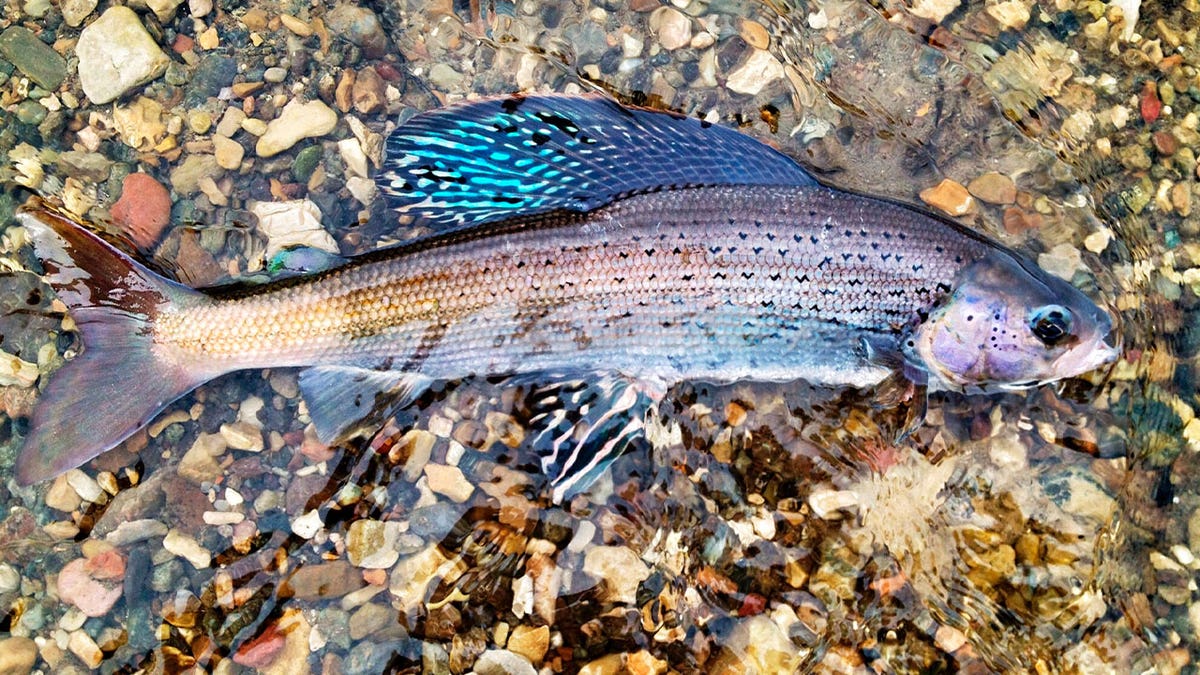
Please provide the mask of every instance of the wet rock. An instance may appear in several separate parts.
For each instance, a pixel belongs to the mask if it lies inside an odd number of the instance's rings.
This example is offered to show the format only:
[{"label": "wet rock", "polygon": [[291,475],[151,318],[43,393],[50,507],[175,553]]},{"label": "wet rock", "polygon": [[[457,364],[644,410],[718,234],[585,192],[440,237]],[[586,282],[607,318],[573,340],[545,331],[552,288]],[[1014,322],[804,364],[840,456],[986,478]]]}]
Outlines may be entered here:
[{"label": "wet rock", "polygon": [[387,37],[376,15],[370,9],[347,3],[338,6],[325,15],[325,23],[331,34],[339,36],[360,47],[367,58],[375,59],[384,56],[390,50]]},{"label": "wet rock", "polygon": [[183,2],[183,0],[138,0],[132,4],[139,6],[144,5],[149,10],[154,13],[159,22],[165,25],[169,23],[174,17],[178,8]]},{"label": "wet rock", "polygon": [[146,30],[133,10],[122,6],[114,6],[105,11],[97,20],[82,30],[76,48],[79,64],[80,83],[86,95],[94,104],[103,104],[115,100],[131,90],[158,77],[166,70],[169,60]]},{"label": "wet rock", "polygon": [[967,189],[970,194],[984,202],[1001,205],[1013,204],[1016,200],[1016,186],[1012,179],[1005,175],[995,172],[988,172],[974,179],[968,184]]},{"label": "wet rock", "polygon": [[281,590],[299,599],[339,598],[365,585],[360,573],[351,565],[343,560],[301,567],[284,583]]},{"label": "wet rock", "polygon": [[443,465],[430,464],[425,467],[425,472],[430,489],[436,493],[444,495],[456,502],[461,503],[466,501],[474,491],[474,486],[468,482],[459,467]]},{"label": "wet rock", "polygon": [[96,183],[105,182],[110,176],[113,162],[100,153],[72,150],[60,154],[56,163],[61,170],[75,177]]},{"label": "wet rock", "polygon": [[540,666],[549,646],[550,631],[548,626],[531,627],[531,626],[522,625],[514,628],[506,645],[507,649],[523,657],[536,666]]},{"label": "wet rock", "polygon": [[220,46],[220,35],[215,26],[211,26],[207,29],[199,33],[196,38],[196,44],[199,49],[205,51],[211,51]]},{"label": "wet rock", "polygon": [[324,526],[324,524],[319,510],[313,509],[292,520],[290,525],[293,533],[305,539],[310,539],[315,536]]},{"label": "wet rock", "polygon": [[1038,264],[1042,269],[1063,279],[1070,281],[1078,270],[1084,269],[1081,253],[1076,247],[1068,243],[1063,243],[1055,246],[1049,251],[1038,256]]},{"label": "wet rock", "polygon": [[269,122],[265,131],[256,144],[256,154],[261,157],[271,157],[290,148],[302,139],[322,136],[333,130],[337,123],[337,113],[320,101],[301,102],[294,100],[284,107],[279,117]]},{"label": "wet rock", "polygon": [[914,0],[913,4],[910,10],[914,15],[928,19],[935,23],[939,23],[959,6],[961,0]]},{"label": "wet rock", "polygon": [[747,95],[756,95],[768,84],[783,77],[784,71],[782,64],[770,52],[759,49],[754,49],[741,65],[729,74],[726,85],[732,91]]},{"label": "wet rock", "polygon": [[286,14],[282,14],[279,18],[284,27],[299,37],[307,37],[313,34],[312,28],[309,24],[294,16]]},{"label": "wet rock", "polygon": [[267,626],[261,634],[241,645],[233,655],[232,660],[242,666],[259,670],[263,669],[273,664],[283,650],[286,643],[286,635],[279,630],[276,624],[272,623]]},{"label": "wet rock", "polygon": [[179,475],[196,484],[215,481],[224,473],[216,459],[226,451],[226,442],[220,434],[214,434],[200,433],[180,461],[177,471]]},{"label": "wet rock", "polygon": [[398,599],[406,609],[415,607],[424,601],[425,589],[443,565],[450,561],[440,552],[438,545],[434,544],[415,554],[401,559],[394,568],[390,576],[389,591]]},{"label": "wet rock", "polygon": [[37,364],[22,359],[12,354],[0,351],[0,386],[31,387],[37,377]]},{"label": "wet rock", "polygon": [[93,639],[83,630],[74,630],[68,638],[68,649],[89,668],[94,669],[99,667],[104,657],[103,653]]},{"label": "wet rock", "polygon": [[95,9],[99,0],[64,0],[60,8],[65,22],[69,26],[73,28],[80,26],[83,22]]},{"label": "wet rock", "polygon": [[485,651],[479,656],[474,665],[474,672],[480,675],[536,675],[537,671],[527,659],[511,651],[494,649]]},{"label": "wet rock", "polygon": [[586,552],[584,560],[584,571],[590,576],[605,583],[601,596],[605,601],[621,603],[635,604],[639,584],[649,576],[650,570],[642,560],[630,549],[623,546],[596,546]]},{"label": "wet rock", "polygon": [[121,196],[111,209],[112,220],[143,250],[151,250],[159,240],[164,229],[169,222],[172,203],[169,192],[157,181],[145,173],[131,173],[123,180]]},{"label": "wet rock", "polygon": [[443,501],[416,509],[412,513],[409,519],[410,532],[415,535],[426,539],[439,540],[446,536],[462,516],[465,507]]},{"label": "wet rock", "polygon": [[294,200],[282,202],[255,202],[249,205],[248,209],[258,217],[258,230],[268,239],[265,255],[268,260],[273,259],[281,250],[297,246],[315,248],[337,254],[339,250],[335,241],[322,226],[322,214],[316,205],[308,200]]},{"label": "wet rock", "polygon": [[1030,10],[1027,4],[1022,0],[1004,0],[990,5],[985,9],[986,13],[995,19],[1004,30],[1022,30],[1030,19]]},{"label": "wet rock", "polygon": [[177,556],[186,559],[196,570],[208,568],[211,564],[212,554],[192,537],[177,530],[170,530],[164,537],[162,544],[164,549]]},{"label": "wet rock", "polygon": [[0,640],[0,673],[7,675],[26,675],[31,672],[38,656],[37,644],[32,640],[26,637],[11,637]]},{"label": "wet rock", "polygon": [[355,110],[363,114],[369,114],[379,111],[386,102],[385,84],[374,68],[369,67],[363,69],[358,72],[352,87],[352,100]]},{"label": "wet rock", "polygon": [[[230,86],[237,74],[237,61],[231,57],[219,54],[208,54],[203,57],[190,77],[184,101],[188,106],[198,106],[204,103],[208,98],[218,96],[222,88]],[[236,110],[244,118],[244,113],[238,108],[228,108],[226,114],[231,110]],[[227,137],[233,133],[222,133]],[[236,122],[240,125],[240,119]]]},{"label": "wet rock", "polygon": [[57,582],[58,595],[62,600],[79,608],[86,616],[95,617],[104,616],[116,603],[123,593],[122,584],[125,572],[125,560],[117,551],[111,550],[99,554],[91,558],[80,558],[67,563],[59,574]]},{"label": "wet rock", "polygon": [[47,492],[44,500],[46,505],[56,510],[69,513],[79,507],[82,501],[79,495],[68,483],[65,475],[61,475],[56,478]]},{"label": "wet rock", "polygon": [[320,164],[322,157],[322,150],[320,146],[313,145],[298,152],[292,166],[292,173],[296,180],[301,183],[307,183],[309,179]]},{"label": "wet rock", "polygon": [[34,126],[39,125],[46,117],[49,111],[37,101],[30,100],[26,100],[17,105],[15,115],[17,120],[23,124]]},{"label": "wet rock", "polygon": [[8,593],[18,589],[20,587],[21,577],[19,572],[12,566],[8,564],[0,564],[0,594]]},{"label": "wet rock", "polygon": [[841,512],[857,508],[859,501],[858,497],[853,491],[843,491],[828,489],[815,489],[809,496],[807,501],[814,514],[820,519],[840,519]]},{"label": "wet rock", "polygon": [[356,641],[361,640],[397,621],[397,613],[394,608],[371,602],[364,605],[354,612],[349,619],[349,634],[352,640]]},{"label": "wet rock", "polygon": [[944,179],[941,183],[920,193],[920,197],[926,204],[951,216],[960,216],[975,212],[975,203],[974,199],[964,186],[950,179]]},{"label": "wet rock", "polygon": [[442,63],[437,63],[430,69],[429,76],[430,83],[438,90],[447,91],[452,91],[457,89],[465,78],[465,75],[448,64]]},{"label": "wet rock", "polygon": [[40,40],[31,30],[22,26],[11,26],[0,33],[0,55],[39,86],[50,91],[57,90],[67,75],[66,61],[48,45]]},{"label": "wet rock", "polygon": [[[410,642],[395,640],[386,642],[375,642],[365,641],[358,644],[352,649],[343,663],[344,675],[373,675],[394,670],[393,661],[398,656],[409,656]],[[412,655],[420,654],[416,650]]]},{"label": "wet rock", "polygon": [[226,137],[216,134],[213,138],[214,152],[217,163],[220,167],[230,170],[237,170],[241,165],[245,151],[244,147],[238,142]]},{"label": "wet rock", "polygon": [[664,49],[673,50],[687,46],[691,40],[691,19],[673,7],[665,6],[657,9],[650,15],[649,24],[651,31],[657,34],[660,43]]},{"label": "wet rock", "polygon": [[[272,657],[270,661],[256,666],[259,672],[265,675],[308,675],[311,671],[308,660],[312,635],[312,628],[303,612],[293,608],[285,611],[282,617],[263,633],[271,645]],[[283,635],[282,649],[276,649],[274,634]]]},{"label": "wet rock", "polygon": [[347,554],[350,563],[357,567],[372,569],[389,569],[399,558],[398,540],[401,534],[401,523],[393,521],[364,520],[356,521],[350,525],[346,538]]},{"label": "wet rock", "polygon": [[202,179],[216,177],[222,171],[213,155],[199,154],[188,154],[180,164],[171,171],[170,180],[173,189],[181,195],[187,196],[193,195],[199,191]]},{"label": "wet rock", "polygon": [[793,672],[799,664],[798,650],[774,621],[765,615],[759,615],[739,622],[724,641],[722,652],[715,661],[711,672],[725,674],[748,672],[771,673]]},{"label": "wet rock", "polygon": [[249,421],[240,420],[232,423],[222,424],[220,428],[220,434],[225,440],[229,448],[250,452],[260,452],[265,448],[262,429]]},{"label": "wet rock", "polygon": [[580,675],[617,675],[626,671],[621,654],[610,654],[593,660],[584,665],[579,671]]},{"label": "wet rock", "polygon": [[364,178],[369,177],[368,168],[368,160],[358,140],[354,138],[348,138],[338,142],[337,146],[340,155],[345,163],[348,174]]},{"label": "wet rock", "polygon": [[167,524],[151,519],[139,519],[141,520],[123,521],[105,537],[105,541],[115,546],[128,546],[134,543],[148,539],[166,536],[168,529]]}]

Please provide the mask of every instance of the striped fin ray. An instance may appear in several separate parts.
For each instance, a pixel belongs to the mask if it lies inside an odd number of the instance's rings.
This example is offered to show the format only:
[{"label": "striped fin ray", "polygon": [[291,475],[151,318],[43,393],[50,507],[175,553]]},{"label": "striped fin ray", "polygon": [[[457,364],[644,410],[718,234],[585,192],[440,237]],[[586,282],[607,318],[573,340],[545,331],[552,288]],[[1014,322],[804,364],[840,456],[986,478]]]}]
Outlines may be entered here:
[{"label": "striped fin ray", "polygon": [[604,97],[514,96],[481,100],[420,114],[398,128],[387,141],[387,160],[376,181],[394,210],[437,228],[455,230],[509,217],[556,210],[586,212],[629,194],[670,187],[710,185],[817,185],[814,179],[790,158],[762,143],[733,130],[671,113],[624,107]]},{"label": "striped fin ray", "polygon": [[560,380],[533,390],[529,398],[529,408],[532,416],[529,422],[533,448],[539,455],[543,473],[550,482],[553,502],[561,503],[585,491],[625,452],[644,442],[645,419],[661,398],[664,388],[655,384],[608,373],[602,375]]}]

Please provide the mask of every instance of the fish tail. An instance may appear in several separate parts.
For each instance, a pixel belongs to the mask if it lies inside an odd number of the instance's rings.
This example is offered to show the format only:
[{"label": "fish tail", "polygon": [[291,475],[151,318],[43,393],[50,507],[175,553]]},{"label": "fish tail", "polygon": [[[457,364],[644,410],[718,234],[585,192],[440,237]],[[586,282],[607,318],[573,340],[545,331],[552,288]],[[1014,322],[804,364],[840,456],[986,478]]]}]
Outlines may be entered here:
[{"label": "fish tail", "polygon": [[206,296],[154,273],[69,218],[37,205],[18,212],[17,219],[29,234],[37,256],[43,263],[45,278],[68,309],[83,342],[83,351],[50,375],[33,410],[29,429],[16,463],[16,478],[22,486],[42,481],[79,466],[128,438],[170,403],[209,378],[156,344],[153,326],[156,317],[167,308],[209,301]]}]

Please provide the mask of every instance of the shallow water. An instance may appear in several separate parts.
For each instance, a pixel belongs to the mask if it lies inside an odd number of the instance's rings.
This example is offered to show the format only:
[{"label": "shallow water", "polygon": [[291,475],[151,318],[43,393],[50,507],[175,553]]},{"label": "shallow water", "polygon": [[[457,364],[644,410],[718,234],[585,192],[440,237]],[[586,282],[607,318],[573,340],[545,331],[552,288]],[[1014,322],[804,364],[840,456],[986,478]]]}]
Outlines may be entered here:
[{"label": "shallow water", "polygon": [[[676,5],[372,2],[390,43],[383,53],[277,23],[281,12],[329,25],[334,3],[224,5],[195,20],[187,3],[164,19],[142,17],[178,65],[113,106],[67,105],[28,125],[30,83],[17,72],[4,83],[1,178],[59,197],[97,221],[120,193],[122,174],[140,168],[175,189],[171,228],[146,257],[190,283],[211,283],[261,272],[264,242],[247,201],[309,197],[343,251],[364,251],[414,234],[389,220],[379,199],[358,203],[346,189],[354,174],[335,141],[357,138],[366,155],[398,119],[471,94],[604,89],[625,99],[719,120],[778,146],[839,187],[913,202],[946,177],[978,193],[961,221],[1015,247],[1119,312],[1126,356],[1111,371],[1018,395],[933,397],[925,425],[898,443],[907,407],[880,408],[872,393],[789,385],[685,383],[671,390],[641,451],[624,456],[590,492],[554,507],[524,440],[525,391],[482,379],[445,385],[349,448],[326,449],[313,440],[293,372],[253,372],[219,379],[172,405],[146,433],[52,485],[18,490],[6,474],[0,538],[0,636],[11,655],[34,645],[29,667],[48,672],[83,670],[522,672],[698,672],[1176,671],[1195,668],[1200,620],[1194,580],[1200,541],[1194,363],[1200,340],[1196,303],[1200,242],[1190,204],[1195,181],[1196,10],[1191,4],[1142,7],[1135,41],[1122,40],[1119,15],[1096,2],[958,7],[936,24],[901,3],[748,3],[695,1]],[[255,157],[251,130],[232,134],[247,152],[239,170],[202,170],[212,185],[183,180],[189,157],[211,156],[213,131],[194,121],[235,107],[265,121],[296,96],[323,98],[338,114],[338,127],[272,158]],[[1,348],[47,370],[73,343],[34,276],[16,228],[6,231],[5,298],[38,298],[29,305],[7,301]],[[93,618],[61,601],[63,568],[90,570],[83,594],[119,588],[119,600]],[[39,19],[35,5],[6,6],[4,19],[51,31],[66,55],[78,33],[52,8]],[[1,386],[8,467],[35,389]],[[213,56],[232,58],[238,82],[262,82],[267,67],[283,68],[283,81],[205,96],[201,74],[226,67]],[[95,138],[97,154],[115,162],[103,178],[81,161],[52,156]],[[994,171],[1015,181],[1016,194],[1004,197],[976,180]],[[338,93],[345,71],[380,83]],[[84,100],[73,77],[63,88]]]}]

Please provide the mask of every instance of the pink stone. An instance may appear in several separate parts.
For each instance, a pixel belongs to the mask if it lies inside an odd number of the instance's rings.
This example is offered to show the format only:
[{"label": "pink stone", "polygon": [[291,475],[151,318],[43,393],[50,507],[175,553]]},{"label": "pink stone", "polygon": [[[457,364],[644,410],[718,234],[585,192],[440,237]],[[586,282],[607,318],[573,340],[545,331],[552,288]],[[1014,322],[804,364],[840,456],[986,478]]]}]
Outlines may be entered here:
[{"label": "pink stone", "polygon": [[125,572],[125,560],[117,551],[108,551],[89,559],[83,558],[74,560],[67,564],[58,575],[57,590],[61,599],[77,607],[88,617],[98,617],[107,614],[122,595],[122,584]]},{"label": "pink stone", "polygon": [[111,209],[112,219],[135,243],[140,249],[147,250],[152,249],[161,235],[164,228],[170,221],[171,199],[166,188],[149,175],[142,173],[131,173],[124,179],[121,196]]},{"label": "pink stone", "polygon": [[273,663],[285,645],[286,639],[286,634],[279,630],[279,626],[273,622],[265,628],[262,634],[240,646],[233,656],[233,661],[243,666],[258,669],[265,668]]}]

